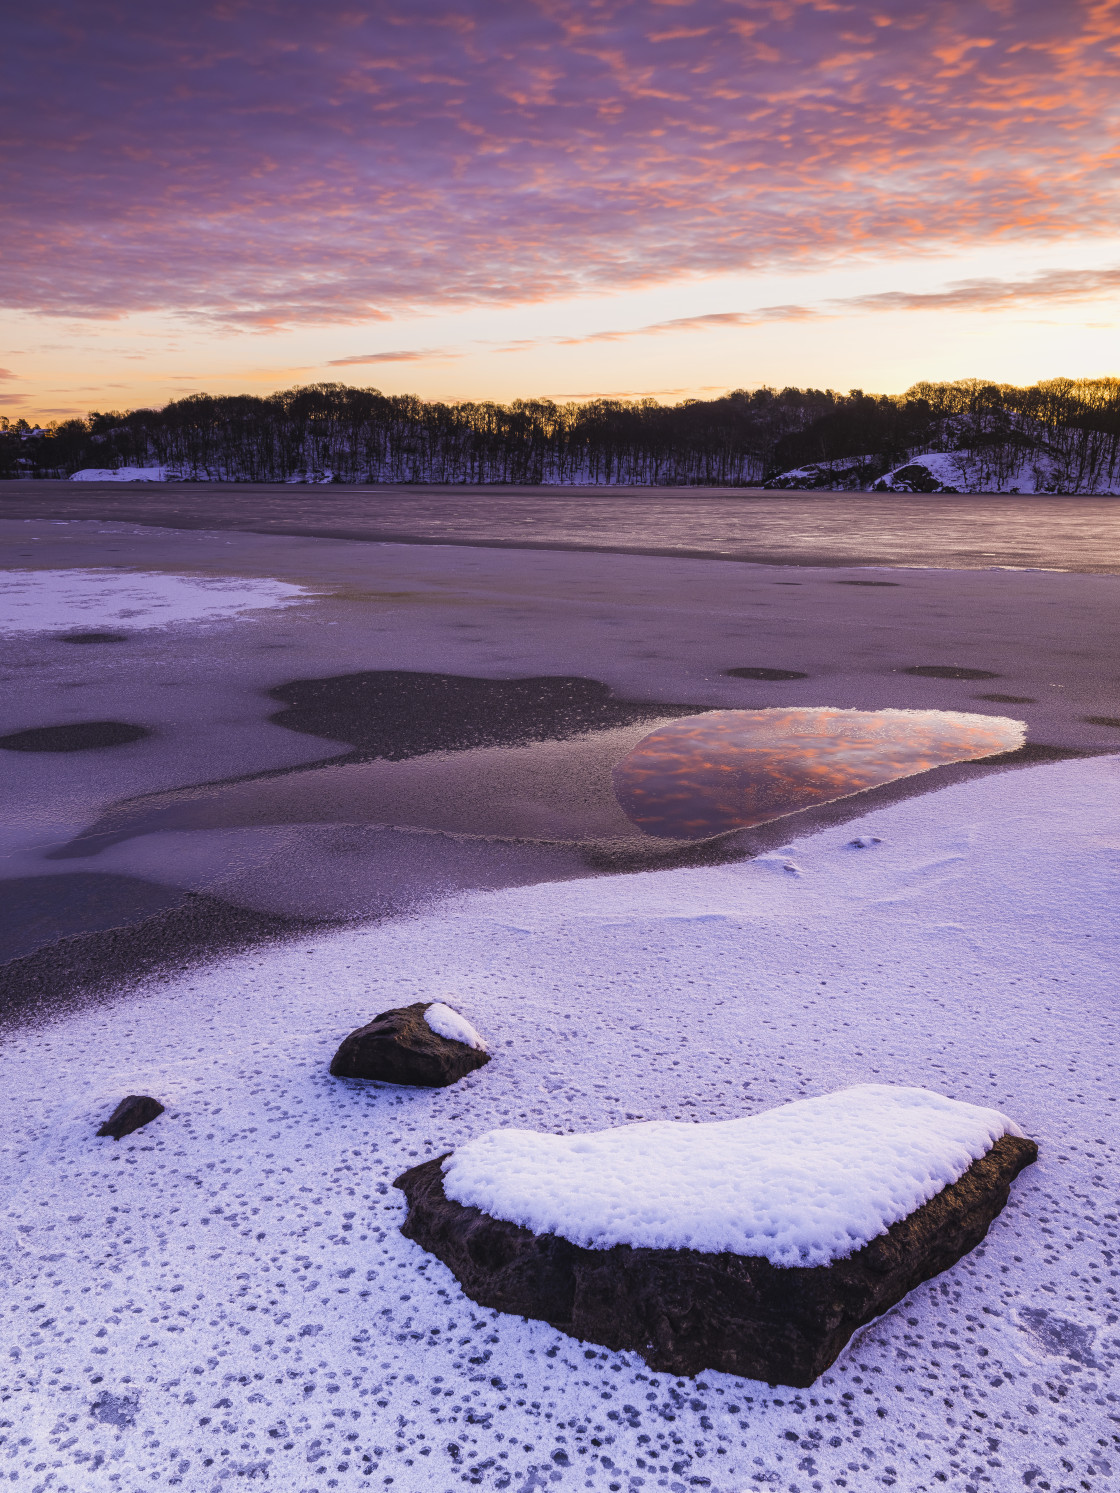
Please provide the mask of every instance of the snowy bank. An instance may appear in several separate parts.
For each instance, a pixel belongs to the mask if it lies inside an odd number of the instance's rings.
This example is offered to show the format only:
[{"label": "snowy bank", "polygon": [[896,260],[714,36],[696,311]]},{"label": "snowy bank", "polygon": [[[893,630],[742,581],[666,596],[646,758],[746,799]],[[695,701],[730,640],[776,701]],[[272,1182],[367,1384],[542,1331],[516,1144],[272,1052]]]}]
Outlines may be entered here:
[{"label": "snowy bank", "polygon": [[[421,917],[306,939],[179,976],[135,999],[13,1035],[0,1058],[1,1267],[8,1289],[2,1400],[7,1469],[35,1488],[49,1462],[52,1492],[160,1484],[207,1493],[253,1479],[282,1490],[390,1488],[392,1493],[482,1489],[714,1490],[896,1487],[904,1493],[1049,1485],[1106,1493],[1118,1365],[1115,973],[1120,832],[1120,758],[1107,757],[1002,773],[884,809],[746,864],[544,885],[465,897]],[[571,1134],[641,1121],[732,1121],[853,1084],[917,1086],[1012,1116],[1042,1147],[981,1247],[860,1334],[814,1389],[803,1394],[709,1372],[692,1381],[650,1372],[635,1356],[581,1347],[546,1326],[474,1307],[447,1270],[399,1235],[405,1204],[391,1182],[403,1169],[504,1126]],[[496,1060],[450,1090],[403,1091],[330,1079],[326,1068],[342,1034],[386,1006],[452,993],[486,1034]],[[167,1112],[119,1143],[93,1134],[127,1092],[155,1095]]]}]

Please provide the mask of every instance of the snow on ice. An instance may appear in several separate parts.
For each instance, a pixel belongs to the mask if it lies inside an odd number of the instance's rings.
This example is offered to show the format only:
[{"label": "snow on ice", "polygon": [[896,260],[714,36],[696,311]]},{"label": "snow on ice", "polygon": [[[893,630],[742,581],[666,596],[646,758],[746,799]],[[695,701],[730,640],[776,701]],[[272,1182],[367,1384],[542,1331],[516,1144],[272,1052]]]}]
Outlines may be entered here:
[{"label": "snow on ice", "polygon": [[[88,1493],[155,1485],[207,1493],[252,1483],[293,1493],[372,1488],[398,1493],[448,1493],[459,1488],[654,1493],[895,1489],[907,1493],[1040,1487],[1107,1493],[1117,1470],[1120,1251],[1115,988],[1120,831],[1120,758],[1108,756],[998,773],[880,810],[796,842],[796,877],[753,862],[539,885],[451,899],[422,915],[315,935],[154,982],[139,994],[12,1033],[0,1057],[0,1272],[5,1282],[0,1450],[19,1487]],[[733,1122],[854,1085],[917,1087],[1014,1118],[1042,1149],[980,1247],[861,1332],[812,1390],[800,1392],[708,1372],[691,1381],[652,1372],[635,1356],[573,1343],[549,1327],[474,1306],[440,1263],[401,1236],[400,1171],[505,1126],[569,1136],[641,1122]],[[331,1079],[326,1069],[341,1036],[380,1010],[451,990],[487,1035],[495,1060],[451,1089],[411,1091]],[[154,1094],[167,1112],[125,1140],[95,1139],[96,1127],[128,1092]]]},{"label": "snow on ice", "polygon": [[269,578],[213,577],[167,573],[85,569],[7,570],[0,585],[0,635],[110,626],[130,631],[186,623],[205,623],[232,617],[252,610],[288,606],[311,598],[313,593],[298,585]]}]

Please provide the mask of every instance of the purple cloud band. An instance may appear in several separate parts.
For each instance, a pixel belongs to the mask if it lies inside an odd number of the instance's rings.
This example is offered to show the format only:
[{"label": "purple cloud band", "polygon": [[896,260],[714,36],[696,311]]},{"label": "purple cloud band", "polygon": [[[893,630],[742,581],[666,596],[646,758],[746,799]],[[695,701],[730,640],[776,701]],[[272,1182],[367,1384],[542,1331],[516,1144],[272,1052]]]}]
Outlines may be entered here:
[{"label": "purple cloud band", "polygon": [[108,317],[155,307],[246,327],[385,318],[421,304],[511,302],[642,283],[683,272],[723,272],[870,250],[1014,236],[1107,233],[1115,228],[1116,98],[1120,81],[1120,0],[894,0],[888,5],[852,0],[522,0],[522,4],[452,0],[201,3],[196,0],[44,0],[6,17],[0,79],[4,219],[0,304],[63,314]]}]

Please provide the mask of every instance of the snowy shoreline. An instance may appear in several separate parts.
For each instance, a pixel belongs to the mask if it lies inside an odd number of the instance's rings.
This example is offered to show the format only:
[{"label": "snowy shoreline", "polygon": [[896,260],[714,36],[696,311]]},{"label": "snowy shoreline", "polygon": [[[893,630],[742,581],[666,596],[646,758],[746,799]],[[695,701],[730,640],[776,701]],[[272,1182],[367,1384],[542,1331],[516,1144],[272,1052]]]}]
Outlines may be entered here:
[{"label": "snowy shoreline", "polygon": [[[891,1486],[910,1491],[1018,1486],[1026,1480],[1105,1488],[1102,1439],[1116,1417],[1116,1219],[1103,1211],[1116,1194],[1114,968],[1120,757],[1105,757],[1000,774],[891,806],[739,865],[540,885],[461,897],[418,917],[259,951],[150,986],[140,998],[15,1035],[4,1053],[4,1259],[12,1355],[0,1391],[9,1466],[32,1480],[37,1462],[53,1463],[52,1490],[97,1490],[142,1477],[209,1492],[236,1475],[293,1491],[372,1486],[412,1493],[458,1488],[741,1489]],[[569,1133],[644,1119],[727,1119],[856,1082],[915,1084],[1012,1114],[1044,1149],[980,1249],[865,1330],[812,1391],[792,1392],[708,1372],[693,1382],[650,1373],[635,1357],[584,1348],[546,1327],[473,1307],[444,1268],[398,1234],[404,1202],[390,1184],[403,1168],[503,1124]],[[449,1091],[417,1093],[330,1079],[325,1068],[341,1035],[382,1008],[415,999],[445,999],[486,1033],[496,1060]],[[168,1112],[121,1143],[93,1140],[94,1127],[127,1091],[156,1093]]]}]

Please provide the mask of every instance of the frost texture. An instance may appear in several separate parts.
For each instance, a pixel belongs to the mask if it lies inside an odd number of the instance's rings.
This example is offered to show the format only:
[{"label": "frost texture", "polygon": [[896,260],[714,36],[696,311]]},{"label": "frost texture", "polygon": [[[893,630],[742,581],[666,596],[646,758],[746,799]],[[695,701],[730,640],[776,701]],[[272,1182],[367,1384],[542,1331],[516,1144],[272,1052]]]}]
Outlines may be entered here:
[{"label": "frost texture", "polygon": [[955,1181],[1005,1133],[1023,1134],[1004,1114],[917,1088],[865,1084],[734,1120],[697,1124],[655,1121],[585,1135],[559,1136],[518,1129],[493,1130],[457,1149],[443,1166],[448,1197],[541,1234],[556,1234],[584,1247],[605,1249],[620,1244],[760,1256],[779,1266],[820,1266],[852,1254]]},{"label": "frost texture", "polygon": [[459,1042],[480,1051],[487,1051],[486,1044],[474,1027],[460,1014],[445,1003],[435,1002],[428,1007],[424,1014],[428,1026],[437,1034],[449,1040]]}]

